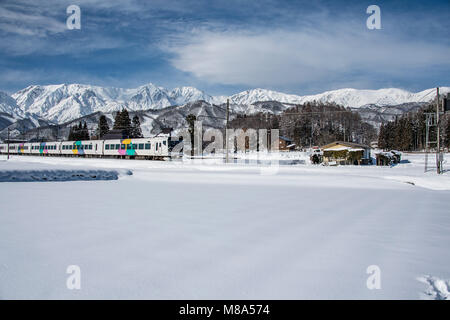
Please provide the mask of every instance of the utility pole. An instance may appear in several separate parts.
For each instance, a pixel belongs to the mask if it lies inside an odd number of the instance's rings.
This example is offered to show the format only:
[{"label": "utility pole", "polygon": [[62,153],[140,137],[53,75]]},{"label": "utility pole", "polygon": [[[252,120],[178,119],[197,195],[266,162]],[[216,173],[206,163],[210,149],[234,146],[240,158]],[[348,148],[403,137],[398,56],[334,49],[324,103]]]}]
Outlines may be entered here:
[{"label": "utility pole", "polygon": [[9,143],[10,137],[9,139],[10,135],[10,130],[8,126],[7,131],[7,160],[9,160]]},{"label": "utility pole", "polygon": [[439,174],[441,173],[441,169],[440,150],[440,137],[439,118],[440,109],[439,106],[440,106],[439,101],[439,87],[437,87],[436,90],[437,93],[436,98],[437,102],[436,107],[436,114],[437,134],[437,141],[436,160],[437,174]]},{"label": "utility pole", "polygon": [[229,120],[229,99],[227,99],[226,116],[225,134],[226,144],[226,163],[228,163],[228,137],[227,132]]}]

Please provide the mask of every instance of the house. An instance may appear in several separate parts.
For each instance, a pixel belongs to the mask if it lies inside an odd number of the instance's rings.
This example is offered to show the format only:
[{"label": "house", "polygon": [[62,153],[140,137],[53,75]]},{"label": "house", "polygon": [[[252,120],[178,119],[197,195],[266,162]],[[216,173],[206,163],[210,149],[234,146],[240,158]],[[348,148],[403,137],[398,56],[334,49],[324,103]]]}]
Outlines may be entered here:
[{"label": "house", "polygon": [[321,149],[323,152],[323,162],[328,165],[347,165],[351,164],[355,165],[368,164],[371,162],[370,153],[371,147],[367,146],[367,145],[350,142],[339,141],[335,141],[335,142],[327,144],[321,147]]},{"label": "house", "polygon": [[290,151],[294,150],[295,146],[295,145],[292,140],[284,136],[280,136],[279,139],[279,150],[282,151]]}]

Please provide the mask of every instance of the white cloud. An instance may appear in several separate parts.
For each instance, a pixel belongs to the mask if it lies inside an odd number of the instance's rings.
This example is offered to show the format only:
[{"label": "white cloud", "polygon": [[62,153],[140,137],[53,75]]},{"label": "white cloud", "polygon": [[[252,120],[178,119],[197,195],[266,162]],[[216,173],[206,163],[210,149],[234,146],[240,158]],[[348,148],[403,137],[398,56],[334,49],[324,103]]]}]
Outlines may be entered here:
[{"label": "white cloud", "polygon": [[174,42],[166,48],[173,56],[170,63],[178,69],[190,73],[203,80],[221,84],[237,84],[250,86],[277,87],[303,86],[313,82],[320,82],[324,84],[335,83],[344,78],[351,79],[353,74],[355,78],[362,76],[370,81],[371,76],[386,77],[408,76],[413,72],[434,66],[449,66],[450,47],[438,43],[414,42],[405,40],[386,31],[378,31],[364,30],[354,26],[323,25],[314,30],[309,29],[291,30],[266,30],[248,31],[234,30],[221,32],[199,31],[184,35],[179,38],[188,40]]},{"label": "white cloud", "polygon": [[20,12],[0,7],[0,19],[2,22],[0,25],[0,30],[9,33],[13,33],[21,35],[45,36],[48,33],[58,33],[66,30],[65,21],[60,21],[57,19],[37,10],[32,10],[33,7],[25,8],[27,12]]}]

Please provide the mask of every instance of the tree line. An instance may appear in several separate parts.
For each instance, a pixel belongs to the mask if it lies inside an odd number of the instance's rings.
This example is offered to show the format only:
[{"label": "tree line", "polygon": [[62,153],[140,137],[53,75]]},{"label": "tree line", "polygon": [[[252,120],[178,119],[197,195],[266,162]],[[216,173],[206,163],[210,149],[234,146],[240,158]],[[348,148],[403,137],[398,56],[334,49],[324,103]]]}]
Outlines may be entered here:
[{"label": "tree line", "polygon": [[[118,111],[115,117],[113,127],[112,129],[120,132],[122,138],[142,138],[143,136],[138,115],[135,115],[131,120],[128,112],[125,108],[121,111]],[[89,133],[89,130],[85,121],[83,122],[80,121],[78,125],[72,126],[69,133],[68,140],[71,141],[97,139],[102,139],[107,134],[111,131],[106,117],[104,114],[99,117],[97,128],[92,138]]]},{"label": "tree line", "polygon": [[372,141],[376,141],[377,137],[377,131],[373,126],[363,121],[358,113],[334,103],[324,103],[315,101],[306,103],[302,105],[296,105],[286,110],[278,115],[267,113],[260,113],[252,115],[239,115],[230,122],[230,128],[276,129],[280,129],[280,135],[288,137],[296,144],[297,148],[307,148],[311,146],[320,146],[337,140],[342,141],[355,142],[369,145]]},{"label": "tree line", "polygon": [[[436,113],[436,102],[432,102],[417,111],[407,113],[385,124],[381,125],[378,140],[378,147],[385,150],[389,150],[394,149],[404,151],[415,151],[424,150],[426,147],[426,113]],[[441,146],[448,148],[450,148],[450,115],[442,115],[439,122]],[[429,141],[437,141],[437,133],[436,126],[432,126],[429,131]]]}]

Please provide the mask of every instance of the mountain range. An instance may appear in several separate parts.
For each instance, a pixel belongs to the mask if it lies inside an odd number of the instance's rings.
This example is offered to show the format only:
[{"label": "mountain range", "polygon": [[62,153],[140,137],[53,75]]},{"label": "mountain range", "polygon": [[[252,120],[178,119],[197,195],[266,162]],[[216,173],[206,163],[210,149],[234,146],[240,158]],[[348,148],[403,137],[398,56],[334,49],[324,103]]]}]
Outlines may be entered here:
[{"label": "mountain range", "polygon": [[[332,102],[359,111],[366,121],[375,125],[390,118],[382,115],[391,115],[400,114],[418,107],[434,99],[436,95],[436,89],[429,89],[415,93],[401,89],[393,88],[374,90],[361,90],[348,88],[324,92],[319,94],[303,96],[283,93],[264,89],[252,89],[229,96],[213,96],[193,87],[180,87],[172,89],[167,89],[150,83],[139,87],[131,89],[104,87],[80,84],[38,85],[33,85],[18,91],[10,95],[0,91],[0,130],[11,126],[18,131],[22,132],[36,127],[54,124],[62,124],[100,112],[108,114],[125,108],[130,111],[140,111],[147,110],[149,114],[156,116],[163,114],[165,121],[175,124],[174,120],[184,113],[176,111],[190,109],[195,101],[202,101],[201,105],[196,103],[197,113],[199,106],[208,112],[225,103],[228,97],[230,100],[232,113],[241,113],[250,114],[260,112],[279,113],[293,104],[302,104],[313,101],[326,102]],[[444,94],[450,92],[450,87],[441,87],[440,92]],[[148,132],[154,132],[153,128],[149,128]]]}]

